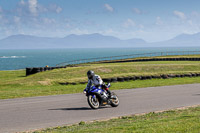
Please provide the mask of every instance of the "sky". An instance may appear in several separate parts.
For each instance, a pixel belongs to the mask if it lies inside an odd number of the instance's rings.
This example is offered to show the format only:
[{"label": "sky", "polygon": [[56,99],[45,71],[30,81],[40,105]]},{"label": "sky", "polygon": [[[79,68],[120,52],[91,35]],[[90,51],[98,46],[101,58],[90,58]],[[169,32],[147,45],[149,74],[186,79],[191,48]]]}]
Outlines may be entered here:
[{"label": "sky", "polygon": [[0,0],[0,39],[2,39],[12,35],[21,34],[38,36],[43,37],[64,37],[71,34],[86,34],[99,33],[103,35],[115,36],[121,39],[141,38],[149,42],[154,42],[168,40],[180,34],[192,34],[200,32],[200,0]]}]

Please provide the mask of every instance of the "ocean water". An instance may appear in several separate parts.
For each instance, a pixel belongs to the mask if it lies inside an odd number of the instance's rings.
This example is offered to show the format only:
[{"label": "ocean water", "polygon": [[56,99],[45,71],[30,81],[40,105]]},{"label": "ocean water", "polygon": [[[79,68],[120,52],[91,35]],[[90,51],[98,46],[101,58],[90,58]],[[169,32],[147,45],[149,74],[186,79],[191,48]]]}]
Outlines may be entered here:
[{"label": "ocean water", "polygon": [[43,67],[47,65],[50,66],[55,66],[60,63],[65,62],[82,59],[86,59],[102,57],[118,56],[123,55],[136,54],[149,53],[154,52],[185,51],[200,51],[200,47],[194,47],[188,48],[184,47],[186,48],[109,48],[103,49],[105,48],[91,49],[52,49],[32,50],[0,50],[0,70],[11,70],[24,69],[27,67]]}]

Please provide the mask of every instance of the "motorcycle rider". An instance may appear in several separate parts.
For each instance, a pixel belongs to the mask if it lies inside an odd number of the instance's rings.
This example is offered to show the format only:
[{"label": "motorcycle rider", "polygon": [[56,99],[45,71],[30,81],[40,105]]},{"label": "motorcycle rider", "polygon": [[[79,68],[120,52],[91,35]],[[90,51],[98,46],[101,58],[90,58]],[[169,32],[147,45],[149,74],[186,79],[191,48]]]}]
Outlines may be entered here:
[{"label": "motorcycle rider", "polygon": [[92,84],[96,87],[97,87],[97,88],[101,86],[102,88],[103,89],[107,91],[109,95],[109,99],[111,96],[111,94],[110,89],[109,91],[107,86],[103,81],[99,75],[95,75],[94,71],[90,70],[87,72],[88,79],[88,83],[87,86],[84,91],[85,94],[87,90],[91,88]]}]

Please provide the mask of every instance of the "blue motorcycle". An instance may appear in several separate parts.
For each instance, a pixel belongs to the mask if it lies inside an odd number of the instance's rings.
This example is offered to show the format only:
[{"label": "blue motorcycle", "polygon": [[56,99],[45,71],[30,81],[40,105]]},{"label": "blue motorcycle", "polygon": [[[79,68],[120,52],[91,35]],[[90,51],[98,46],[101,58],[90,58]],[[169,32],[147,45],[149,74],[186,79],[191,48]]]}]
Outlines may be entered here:
[{"label": "blue motorcycle", "polygon": [[[86,94],[88,103],[91,108],[93,109],[97,109],[101,106],[110,105],[113,107],[117,107],[119,104],[119,99],[115,93],[113,92],[112,92],[110,97],[108,93],[106,90],[102,89],[101,85],[100,87],[98,87],[92,86],[91,88],[86,91],[87,90],[84,90]],[[110,86],[110,83],[107,85],[109,89]]]}]

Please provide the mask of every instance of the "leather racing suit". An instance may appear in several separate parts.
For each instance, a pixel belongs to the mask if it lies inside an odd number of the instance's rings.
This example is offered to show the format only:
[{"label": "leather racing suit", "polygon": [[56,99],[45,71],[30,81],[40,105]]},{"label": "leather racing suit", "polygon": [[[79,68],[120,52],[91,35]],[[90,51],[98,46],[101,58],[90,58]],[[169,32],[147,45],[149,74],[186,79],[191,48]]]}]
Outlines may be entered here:
[{"label": "leather racing suit", "polygon": [[108,93],[110,97],[111,94],[110,89],[109,91],[107,85],[105,85],[105,84],[99,75],[95,75],[91,78],[93,79],[88,79],[88,83],[86,89],[85,88],[86,91],[91,88],[92,84],[96,87],[98,87],[102,86],[102,89],[105,89]]}]

